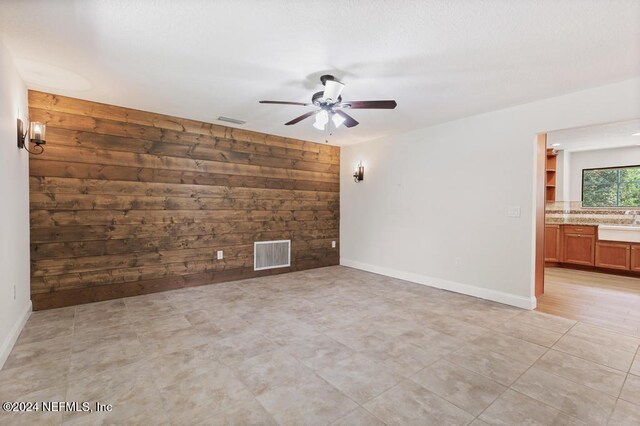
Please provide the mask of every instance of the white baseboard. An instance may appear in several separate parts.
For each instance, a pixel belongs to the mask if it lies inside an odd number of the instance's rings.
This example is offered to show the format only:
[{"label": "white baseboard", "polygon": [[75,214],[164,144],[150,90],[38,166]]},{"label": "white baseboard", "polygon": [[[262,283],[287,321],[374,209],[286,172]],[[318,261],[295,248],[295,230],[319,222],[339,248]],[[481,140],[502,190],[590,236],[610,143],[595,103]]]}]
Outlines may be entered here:
[{"label": "white baseboard", "polygon": [[9,356],[20,334],[31,314],[32,310],[32,304],[30,299],[27,305],[22,314],[0,346],[0,370],[1,370]]},{"label": "white baseboard", "polygon": [[536,308],[536,297],[528,298],[507,293],[452,281],[427,276],[364,263],[342,258],[340,260],[341,265],[412,282],[428,286],[489,300],[529,310]]}]

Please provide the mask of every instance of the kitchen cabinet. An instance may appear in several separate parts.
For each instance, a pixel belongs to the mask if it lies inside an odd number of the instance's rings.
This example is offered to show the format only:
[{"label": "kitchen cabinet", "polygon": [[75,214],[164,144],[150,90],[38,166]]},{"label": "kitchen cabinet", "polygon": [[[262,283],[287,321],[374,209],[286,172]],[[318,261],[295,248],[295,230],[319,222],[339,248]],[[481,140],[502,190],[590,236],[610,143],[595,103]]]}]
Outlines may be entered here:
[{"label": "kitchen cabinet", "polygon": [[630,248],[630,270],[636,272],[640,272],[640,245],[636,244],[632,244]]},{"label": "kitchen cabinet", "polygon": [[545,224],[545,242],[544,251],[545,263],[571,264],[601,268],[605,270],[616,270],[632,272],[634,276],[640,273],[640,243],[633,243],[620,241],[600,240],[597,226],[589,225]]},{"label": "kitchen cabinet", "polygon": [[599,241],[596,243],[595,266],[612,269],[628,270],[630,269],[631,255],[631,246],[629,243],[617,242]]},{"label": "kitchen cabinet", "polygon": [[591,226],[581,226],[563,225],[562,242],[562,262],[582,265],[593,266],[595,262],[595,254],[596,232],[595,227]]},{"label": "kitchen cabinet", "polygon": [[560,252],[561,254],[561,247],[560,243],[561,231],[560,225],[545,225],[545,252],[544,257],[545,262],[559,262],[561,259]]}]

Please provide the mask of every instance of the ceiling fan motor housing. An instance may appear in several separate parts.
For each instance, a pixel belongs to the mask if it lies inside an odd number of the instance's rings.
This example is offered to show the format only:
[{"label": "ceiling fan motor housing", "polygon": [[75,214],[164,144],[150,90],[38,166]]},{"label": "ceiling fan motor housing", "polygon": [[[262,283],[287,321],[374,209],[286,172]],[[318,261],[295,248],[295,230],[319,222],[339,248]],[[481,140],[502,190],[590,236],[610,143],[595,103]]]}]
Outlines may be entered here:
[{"label": "ceiling fan motor housing", "polygon": [[327,75],[322,75],[320,78],[320,80],[323,86],[326,84],[326,81],[331,80],[335,80],[335,78],[333,75],[325,74]]},{"label": "ceiling fan motor housing", "polygon": [[323,97],[324,93],[324,91],[320,91],[315,93],[312,97],[312,103],[317,106],[321,108],[328,108],[333,105],[340,103],[342,101],[342,97],[340,95],[337,100],[337,101],[329,103],[325,101]]}]

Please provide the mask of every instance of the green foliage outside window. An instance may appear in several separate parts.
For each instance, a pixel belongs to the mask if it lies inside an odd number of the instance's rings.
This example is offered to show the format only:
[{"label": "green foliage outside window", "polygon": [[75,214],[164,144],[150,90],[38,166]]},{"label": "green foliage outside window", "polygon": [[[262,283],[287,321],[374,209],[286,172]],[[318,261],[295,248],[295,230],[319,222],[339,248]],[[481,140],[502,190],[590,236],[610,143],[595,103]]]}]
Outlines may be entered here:
[{"label": "green foliage outside window", "polygon": [[588,207],[640,207],[640,166],[597,169],[587,169],[583,170],[583,181],[582,190],[583,206]]}]

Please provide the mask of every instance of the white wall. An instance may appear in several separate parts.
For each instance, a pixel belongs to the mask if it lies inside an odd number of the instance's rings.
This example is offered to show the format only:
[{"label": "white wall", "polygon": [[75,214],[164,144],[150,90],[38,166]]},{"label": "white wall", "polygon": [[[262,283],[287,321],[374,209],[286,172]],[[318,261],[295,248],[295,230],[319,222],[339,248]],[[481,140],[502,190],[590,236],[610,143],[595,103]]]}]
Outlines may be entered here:
[{"label": "white wall", "polygon": [[580,201],[582,198],[582,169],[624,166],[631,166],[640,165],[640,146],[634,146],[632,147],[586,151],[572,152],[570,157],[569,168],[570,181],[569,185],[570,201]]},{"label": "white wall", "polygon": [[28,164],[28,153],[17,148],[16,129],[16,120],[19,114],[24,121],[27,117],[27,92],[4,45],[0,42],[0,199],[2,203],[0,210],[0,367],[3,365],[31,310],[30,293],[29,248]]},{"label": "white wall", "polygon": [[[378,140],[341,148],[341,260],[342,264],[529,308],[534,306],[533,288],[534,208],[534,141],[536,133],[640,117],[640,78],[471,117]],[[353,168],[360,159],[365,163],[365,180],[357,184],[352,180]],[[521,218],[507,217],[507,206],[521,206]]]}]

